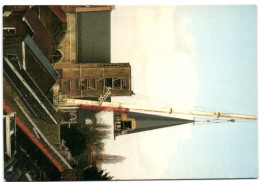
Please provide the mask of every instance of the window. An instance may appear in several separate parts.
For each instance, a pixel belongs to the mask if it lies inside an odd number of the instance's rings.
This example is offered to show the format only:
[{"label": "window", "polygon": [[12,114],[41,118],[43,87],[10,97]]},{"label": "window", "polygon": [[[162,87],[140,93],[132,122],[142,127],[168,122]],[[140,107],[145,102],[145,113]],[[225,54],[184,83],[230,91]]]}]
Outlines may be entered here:
[{"label": "window", "polygon": [[123,78],[122,79],[122,89],[127,90],[131,89],[130,88],[130,77],[125,77]]},{"label": "window", "polygon": [[104,78],[98,78],[97,81],[97,89],[103,89],[104,85]]},{"label": "window", "polygon": [[57,63],[62,57],[62,55],[60,51],[58,50],[56,50],[54,54],[52,56],[52,63]]},{"label": "window", "polygon": [[5,135],[5,141],[4,139],[5,145],[5,152],[7,156],[12,157],[16,152],[16,134],[15,127],[16,123],[15,118],[15,113],[8,114],[10,115],[5,116],[4,121],[5,130],[4,128]]},{"label": "window", "polygon": [[61,79],[62,86],[61,87],[62,90],[71,90],[71,79],[69,78],[65,79]]},{"label": "window", "polygon": [[12,157],[16,152],[16,139],[15,135],[11,135],[10,138],[11,154]]},{"label": "window", "polygon": [[15,117],[10,117],[10,131],[15,131],[16,124],[15,119]]},{"label": "window", "polygon": [[88,89],[92,89],[96,90],[97,88],[96,78],[88,78]]},{"label": "window", "polygon": [[15,26],[4,26],[3,29],[3,34],[6,35],[15,34],[16,33],[16,29]]},{"label": "window", "polygon": [[88,79],[81,79],[81,83],[80,86],[82,90],[85,90],[88,86]]},{"label": "window", "polygon": [[112,89],[112,78],[105,78],[105,86],[107,87],[111,87]]},{"label": "window", "polygon": [[114,115],[115,121],[120,121],[121,119],[121,115],[117,114]]},{"label": "window", "polygon": [[118,121],[120,122],[116,122],[116,129],[119,130],[117,129],[121,130],[122,128],[122,122]]},{"label": "window", "polygon": [[124,121],[123,124],[123,129],[132,129],[132,125],[131,121]]},{"label": "window", "polygon": [[79,90],[80,88],[79,79],[77,78],[71,78],[70,82],[71,80],[70,86],[71,88],[69,89],[74,90]]},{"label": "window", "polygon": [[103,64],[104,67],[119,67],[121,65],[119,64],[115,64],[111,63],[109,64]]},{"label": "window", "polygon": [[5,11],[3,14],[4,18],[5,17],[11,16],[9,15],[13,12],[11,11]]},{"label": "window", "polygon": [[121,89],[121,78],[114,78],[113,81],[113,89]]},{"label": "window", "polygon": [[69,119],[70,121],[75,120],[77,118],[76,114],[71,114],[70,112]]}]

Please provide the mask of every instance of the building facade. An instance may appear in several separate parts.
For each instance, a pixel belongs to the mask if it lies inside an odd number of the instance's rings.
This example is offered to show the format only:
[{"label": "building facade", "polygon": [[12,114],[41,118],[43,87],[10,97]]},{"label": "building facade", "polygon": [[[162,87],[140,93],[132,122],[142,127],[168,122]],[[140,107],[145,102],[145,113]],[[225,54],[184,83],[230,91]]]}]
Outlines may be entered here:
[{"label": "building facade", "polygon": [[61,56],[57,49],[66,32],[66,17],[60,7],[49,6],[4,6],[3,29],[3,55],[8,58],[15,57],[36,83],[44,94],[48,94],[50,89],[56,81],[57,73],[51,63],[57,61]]},{"label": "building facade", "polygon": [[65,13],[67,18],[67,29],[66,34],[64,38],[59,47],[59,51],[61,52],[62,56],[60,63],[109,63],[111,55],[111,47],[110,49],[111,41],[111,36],[110,32],[111,22],[111,11],[113,10],[114,6],[60,6]]},{"label": "building facade", "polygon": [[77,112],[78,111],[74,109],[71,109],[67,110],[60,110],[59,112],[61,116],[64,123],[69,123],[67,124],[72,123],[70,124],[74,123],[78,123]]},{"label": "building facade", "polygon": [[110,89],[111,94],[109,96],[132,96],[131,83],[131,67],[129,63],[87,63],[85,64],[56,64],[55,68],[59,74],[59,76],[56,82],[59,86],[61,95],[65,95],[69,98],[94,97],[98,97],[105,94],[107,92],[107,88],[111,88]]}]

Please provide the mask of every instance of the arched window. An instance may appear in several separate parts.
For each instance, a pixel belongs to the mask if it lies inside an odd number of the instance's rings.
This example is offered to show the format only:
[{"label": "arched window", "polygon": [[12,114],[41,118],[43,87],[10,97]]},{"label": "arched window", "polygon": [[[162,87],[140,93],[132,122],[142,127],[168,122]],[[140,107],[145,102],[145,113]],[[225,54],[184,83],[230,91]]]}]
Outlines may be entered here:
[{"label": "arched window", "polygon": [[56,50],[54,54],[52,56],[52,61],[53,63],[57,63],[62,57],[62,55],[60,51],[58,50]]},{"label": "arched window", "polygon": [[76,119],[77,118],[76,114],[70,114],[69,116],[69,120],[71,120],[71,121]]}]

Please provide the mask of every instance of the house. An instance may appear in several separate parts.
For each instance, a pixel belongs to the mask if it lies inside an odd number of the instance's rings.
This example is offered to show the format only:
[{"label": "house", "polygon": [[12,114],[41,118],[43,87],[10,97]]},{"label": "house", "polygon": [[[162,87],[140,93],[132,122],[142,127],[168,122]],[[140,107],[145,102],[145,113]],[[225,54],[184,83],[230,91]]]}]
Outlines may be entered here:
[{"label": "house", "polygon": [[30,111],[33,115],[34,117],[38,117],[42,119],[43,119],[44,122],[54,124],[58,124],[60,121],[60,117],[55,109],[48,99],[43,93],[37,85],[30,76],[26,70],[24,70],[22,66],[18,60],[14,58],[10,59],[4,56],[3,65],[4,77],[9,85],[11,85],[12,88]]},{"label": "house", "polygon": [[62,10],[66,13],[67,21],[67,33],[60,45],[61,48],[58,50],[62,53],[61,63],[110,63],[111,55],[111,51],[110,46],[111,42],[110,35],[110,26],[111,22],[110,17],[111,11],[115,8],[112,6],[61,6]]},{"label": "house", "polygon": [[111,18],[110,18],[113,7],[111,6],[92,6],[88,7],[77,7],[77,37],[78,37],[77,42],[77,57],[78,63],[109,63],[111,59],[111,47],[110,49],[111,41],[110,34]]},{"label": "house", "polygon": [[87,63],[83,64],[56,64],[55,67],[59,74],[56,84],[58,84],[60,89],[61,95],[65,95],[69,98],[94,97],[98,97],[105,94],[107,92],[107,88],[110,88],[110,92],[109,96],[131,96],[133,92],[132,93],[131,86],[131,68],[129,63]]},{"label": "house", "polygon": [[24,38],[25,48],[25,66],[27,71],[36,83],[44,93],[47,93],[51,88],[57,79],[58,75],[57,71],[54,68],[50,63],[48,59],[45,57],[43,53],[37,45],[29,35],[28,35]]},{"label": "house", "polygon": [[[50,34],[44,25],[43,26],[44,21],[39,19],[38,15],[41,8],[37,6],[5,6],[4,11],[9,12],[9,16],[3,18],[4,26],[4,35],[3,48],[4,56],[9,57],[16,57],[23,66],[23,68],[27,71],[34,81],[46,95],[48,94],[50,89],[56,81],[57,77],[57,73],[54,68],[51,64],[51,62],[59,58],[59,52],[56,50],[61,40],[65,30],[63,27],[66,19],[65,14],[61,21],[57,16],[59,8],[53,9],[53,11],[47,5],[46,7],[52,14],[55,17],[50,20],[55,20],[59,23],[53,22],[60,26],[51,29],[57,33],[52,32],[56,39],[53,39],[52,34]],[[52,12],[55,10],[56,14]],[[53,27],[52,25],[47,27]],[[47,72],[49,74],[44,74]],[[58,20],[54,19],[57,18]]]},{"label": "house", "polygon": [[59,110],[59,112],[62,118],[63,122],[63,123],[74,124],[78,123],[77,112],[77,110],[70,109],[68,110]]},{"label": "house", "polygon": [[4,132],[5,140],[5,180],[36,180],[59,180],[62,172],[67,169],[73,169],[67,161],[57,150],[54,146],[60,144],[60,123],[62,119],[60,115],[47,97],[50,89],[56,81],[58,74],[51,63],[53,60],[52,56],[58,46],[63,28],[66,23],[66,17],[58,7],[46,7],[60,23],[57,29],[52,28],[53,32],[49,33],[50,29],[45,28],[44,21],[39,18],[40,12],[38,6],[4,6],[3,49],[3,70],[4,76],[3,81],[4,118],[5,128]]},{"label": "house", "polygon": [[38,9],[39,19],[43,25],[50,34],[51,36],[55,41],[53,45],[53,46],[50,59],[52,63],[54,63],[58,62],[61,58],[62,56],[59,50],[58,49],[60,48],[60,44],[63,40],[66,34],[67,30],[67,19],[66,15],[62,9],[61,6],[53,5],[51,6],[39,6]]},{"label": "house", "polygon": [[[25,100],[23,96],[19,95],[17,91],[12,91],[16,85],[9,82],[4,78],[4,102],[3,108],[6,115],[11,115],[15,110],[16,116],[15,120],[17,127],[17,143],[18,148],[17,150],[15,168],[12,168],[11,173],[17,174],[15,179],[13,175],[9,174],[9,179],[14,180],[18,180],[18,172],[20,177],[28,172],[29,174],[36,172],[39,176],[39,174],[43,174],[47,176],[42,176],[42,180],[58,180],[61,173],[66,169],[73,169],[70,165],[56,149],[55,150],[54,144],[59,144],[60,141],[59,126],[60,125],[44,123],[46,122],[40,118],[35,118],[35,117],[25,104]],[[49,113],[46,111],[46,116]]]},{"label": "house", "polygon": [[[66,13],[67,21],[67,33],[60,45],[59,50],[61,54],[61,60],[55,64],[55,68],[59,72],[59,77],[53,89],[54,98],[75,98],[93,99],[97,100],[101,95],[104,96],[107,94],[107,100],[110,100],[111,96],[129,96],[133,94],[131,86],[131,68],[129,63],[119,64],[111,63],[111,12],[114,8],[114,6],[84,6],[61,6],[62,10]],[[87,118],[83,116],[86,110],[78,109],[78,120],[83,121]],[[55,105],[59,105],[59,101],[55,99],[54,100]],[[112,94],[108,94],[108,87],[111,87],[110,92]],[[70,109],[66,114],[71,111]]]},{"label": "house", "polygon": [[47,58],[50,58],[53,46],[55,41],[50,34],[43,25],[38,17],[34,11],[30,8],[29,8],[24,15],[22,19],[30,28],[33,33],[33,40],[38,46],[43,53]]},{"label": "house", "polygon": [[29,7],[30,6],[4,6],[3,11],[4,12],[3,17],[3,32],[4,40],[6,36],[10,36],[23,37],[27,35],[30,31],[30,29],[22,20],[23,15]]},{"label": "house", "polygon": [[[63,11],[61,7],[61,6],[50,5],[48,6],[50,10],[54,13],[59,20],[64,23],[66,22],[66,15]],[[56,23],[57,23],[57,21],[53,21]],[[45,6],[41,6],[40,8],[43,7]]]},{"label": "house", "polygon": [[14,169],[14,167],[17,161],[16,160],[17,149],[16,146],[16,113],[14,112],[11,113],[3,115],[4,133],[4,166],[5,178],[14,178],[15,174],[17,177],[17,174],[16,173],[18,173],[18,177],[19,179],[21,173],[20,173],[16,170],[18,172],[14,173],[10,172],[12,171],[16,171]]},{"label": "house", "polygon": [[30,35],[47,58],[52,62],[57,62],[61,57],[61,53],[57,50],[66,33],[67,26],[66,15],[61,8],[61,6],[4,6],[4,13],[3,22],[4,28],[4,37],[10,35],[8,36],[24,37],[28,34]]},{"label": "house", "polygon": [[[50,90],[56,82],[61,96],[97,98],[105,93],[107,88],[111,88],[109,96],[131,95],[131,68],[128,63],[110,64],[110,13],[113,8],[112,6],[73,6],[69,7],[63,6],[5,6],[3,14],[4,25],[3,30],[4,41],[3,46],[3,68],[4,76],[3,81],[4,91],[5,135],[5,148],[7,157],[5,161],[5,180],[46,180],[58,180],[68,171],[73,171],[71,166],[54,146],[60,144],[60,122],[65,121],[76,122],[80,117],[75,110],[59,112],[53,107]],[[95,154],[96,144],[91,143],[89,149],[92,162]],[[71,35],[77,30],[80,34]],[[69,65],[66,63],[74,63]]]},{"label": "house", "polygon": [[50,62],[44,55],[37,45],[33,40],[29,34],[23,38],[21,37],[14,37],[12,38],[8,37],[8,39],[4,39],[3,44],[4,44],[3,48],[3,55],[8,58],[13,58],[17,59],[24,69],[28,72],[30,76],[39,87],[46,95],[52,87],[56,81],[58,74]]}]

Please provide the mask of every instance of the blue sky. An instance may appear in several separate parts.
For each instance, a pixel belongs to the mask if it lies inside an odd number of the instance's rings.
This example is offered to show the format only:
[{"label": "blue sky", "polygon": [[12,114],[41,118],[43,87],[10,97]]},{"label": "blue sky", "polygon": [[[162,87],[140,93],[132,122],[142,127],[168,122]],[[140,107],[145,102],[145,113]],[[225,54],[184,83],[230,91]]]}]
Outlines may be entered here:
[{"label": "blue sky", "polygon": [[[132,97],[114,97],[111,101],[140,104],[159,105],[159,101],[165,100],[172,106],[199,109],[203,108],[209,110],[245,114],[257,115],[257,84],[256,79],[257,75],[256,42],[256,6],[250,6],[130,6],[116,6],[111,15],[111,47],[112,62],[128,62],[132,65],[133,91],[137,94]],[[116,179],[174,179],[215,178],[236,178],[257,177],[257,124],[253,121],[238,121],[234,123],[204,124],[191,124],[118,137],[115,141],[111,139],[107,141],[106,148],[107,153],[122,155],[126,157],[125,161],[117,164],[103,165]],[[104,113],[100,116],[103,121],[112,122],[112,113]],[[141,94],[155,98],[152,103],[140,99]]]},{"label": "blue sky", "polygon": [[[199,6],[197,7],[188,8],[189,13],[193,20],[191,24],[188,28],[192,33],[194,40],[195,64],[198,76],[199,91],[196,97],[195,105],[201,105],[220,110],[225,110],[230,112],[257,115],[257,78],[256,37],[256,6],[217,6],[205,7]],[[210,163],[221,164],[223,161],[223,166],[216,169],[211,175],[221,176],[230,175],[234,177],[251,177],[256,176],[257,170],[257,127],[256,123],[240,122],[233,126],[226,124],[215,126],[208,126],[210,137],[209,142],[205,141],[205,146],[210,149],[215,148],[217,143],[222,150],[210,150]],[[216,139],[212,137],[219,135]],[[197,140],[201,140],[202,136]],[[217,159],[213,159],[214,155]],[[200,136],[198,134],[193,136]]]},{"label": "blue sky", "polygon": [[[215,100],[219,100],[221,105],[221,100],[227,100],[224,102],[226,110],[237,112],[244,112],[250,114],[256,114],[256,99],[257,92],[256,81],[257,74],[256,63],[256,6],[210,6],[206,7],[200,6],[189,8],[187,8],[188,13],[192,18],[192,22],[188,28],[192,33],[194,39],[193,43],[196,56],[195,63],[196,68],[198,74],[200,90],[196,99],[198,103],[203,102],[210,107],[211,105],[216,108],[216,103]],[[204,97],[207,97],[207,103],[205,103]],[[221,108],[224,106],[220,105],[217,108]],[[217,89],[218,94],[215,93]]]}]

